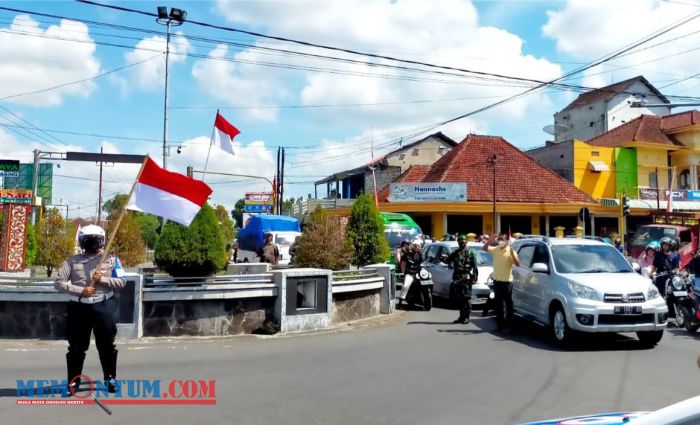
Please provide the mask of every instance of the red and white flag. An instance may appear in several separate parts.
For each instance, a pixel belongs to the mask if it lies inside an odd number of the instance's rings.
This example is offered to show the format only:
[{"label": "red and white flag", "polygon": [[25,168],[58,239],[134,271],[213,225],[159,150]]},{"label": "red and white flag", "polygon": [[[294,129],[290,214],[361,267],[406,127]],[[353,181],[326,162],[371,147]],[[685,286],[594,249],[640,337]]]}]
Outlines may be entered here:
[{"label": "red and white flag", "polygon": [[127,205],[127,209],[153,214],[184,225],[189,226],[212,192],[211,188],[203,182],[178,173],[167,171],[158,166],[149,156],[143,166],[134,191]]},{"label": "red and white flag", "polygon": [[233,147],[233,140],[240,132],[236,127],[231,124],[225,119],[217,111],[211,143],[216,146],[232,155],[235,155]]}]

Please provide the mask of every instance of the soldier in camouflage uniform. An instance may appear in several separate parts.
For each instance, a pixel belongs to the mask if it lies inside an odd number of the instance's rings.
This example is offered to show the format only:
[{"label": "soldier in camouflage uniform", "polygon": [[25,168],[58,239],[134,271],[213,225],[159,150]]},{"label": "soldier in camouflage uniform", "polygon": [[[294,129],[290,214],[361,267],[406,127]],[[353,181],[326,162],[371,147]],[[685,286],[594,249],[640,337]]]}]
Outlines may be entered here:
[{"label": "soldier in camouflage uniform", "polygon": [[454,299],[460,307],[460,314],[458,319],[452,323],[468,324],[471,311],[471,295],[472,285],[477,281],[478,273],[477,265],[475,256],[473,252],[467,248],[467,239],[465,235],[459,235],[458,240],[459,248],[450,254],[446,259],[446,263],[453,266],[453,281],[451,285],[450,291]]}]

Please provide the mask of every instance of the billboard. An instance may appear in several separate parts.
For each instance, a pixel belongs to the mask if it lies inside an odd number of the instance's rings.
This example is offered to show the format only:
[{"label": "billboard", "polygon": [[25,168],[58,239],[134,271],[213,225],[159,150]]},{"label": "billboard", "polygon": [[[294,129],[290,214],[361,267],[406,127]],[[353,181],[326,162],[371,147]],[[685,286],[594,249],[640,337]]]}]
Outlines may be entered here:
[{"label": "billboard", "polygon": [[272,202],[273,197],[272,193],[268,192],[249,192],[245,194],[244,213],[265,213],[272,214],[273,200]]},{"label": "billboard", "polygon": [[391,183],[389,199],[390,202],[467,202],[467,182],[464,183]]},{"label": "billboard", "polygon": [[[19,169],[19,175],[16,177],[5,177],[3,180],[3,185],[2,189],[19,189],[32,190],[33,176],[34,167],[33,163],[25,164],[21,162]],[[39,169],[37,187],[37,196],[42,198],[45,204],[52,204],[52,190],[53,164],[46,163],[40,164]]]},{"label": "billboard", "polygon": [[0,178],[15,177],[19,177],[20,165],[19,160],[0,160]]}]

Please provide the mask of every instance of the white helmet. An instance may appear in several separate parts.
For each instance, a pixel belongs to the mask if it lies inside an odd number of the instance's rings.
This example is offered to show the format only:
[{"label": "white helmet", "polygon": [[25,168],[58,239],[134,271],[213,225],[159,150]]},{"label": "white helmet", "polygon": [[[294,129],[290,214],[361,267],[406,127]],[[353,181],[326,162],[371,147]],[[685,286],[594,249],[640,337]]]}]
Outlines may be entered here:
[{"label": "white helmet", "polygon": [[[98,249],[104,247],[105,241],[105,232],[103,228],[99,226],[95,225],[87,225],[86,227],[81,227],[78,233],[78,239],[80,246],[84,249],[88,249],[87,245],[92,245],[96,243],[86,243],[87,241],[96,240]],[[96,247],[92,246],[93,250]]]}]

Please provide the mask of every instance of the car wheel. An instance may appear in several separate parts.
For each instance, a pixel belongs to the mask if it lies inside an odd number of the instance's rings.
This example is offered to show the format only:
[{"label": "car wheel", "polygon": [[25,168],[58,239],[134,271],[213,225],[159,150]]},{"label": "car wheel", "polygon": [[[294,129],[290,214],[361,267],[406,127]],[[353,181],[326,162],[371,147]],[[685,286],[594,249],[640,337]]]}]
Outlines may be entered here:
[{"label": "car wheel", "polygon": [[553,310],[551,317],[551,323],[552,335],[555,343],[560,346],[563,347],[570,345],[574,337],[574,332],[568,325],[565,314],[561,306],[556,306]]},{"label": "car wheel", "polygon": [[690,321],[686,321],[685,323],[685,327],[688,332],[693,334],[696,333],[700,325],[696,324],[692,324]]},{"label": "car wheel", "polygon": [[663,337],[663,331],[644,331],[642,332],[637,332],[637,336],[642,344],[649,347],[653,347],[657,345]]},{"label": "car wheel", "polygon": [[422,290],[423,306],[425,311],[430,311],[432,308],[432,295],[431,291],[429,287],[423,287]]}]

